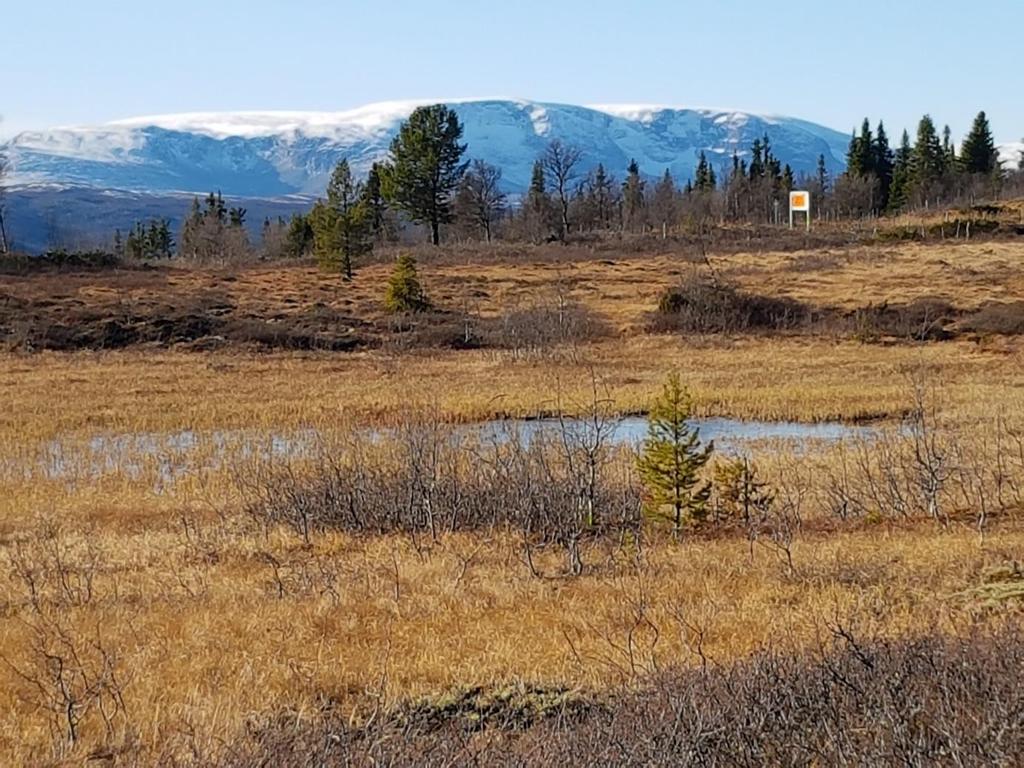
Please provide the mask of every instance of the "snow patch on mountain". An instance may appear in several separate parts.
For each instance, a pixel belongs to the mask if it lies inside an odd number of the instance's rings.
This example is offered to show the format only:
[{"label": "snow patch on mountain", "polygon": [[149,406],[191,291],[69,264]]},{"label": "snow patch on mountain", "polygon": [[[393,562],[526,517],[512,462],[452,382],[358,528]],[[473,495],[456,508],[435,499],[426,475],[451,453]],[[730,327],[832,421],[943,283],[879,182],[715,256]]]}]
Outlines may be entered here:
[{"label": "snow patch on mountain", "polygon": [[[413,109],[438,100],[388,101],[340,112],[255,111],[241,112],[206,112],[138,117],[92,127],[66,127],[20,134],[7,145],[16,183],[50,181],[98,187],[156,192],[222,190],[226,194],[267,197],[292,194],[322,194],[331,171],[340,158],[347,157],[355,172],[364,175],[373,163],[386,158],[391,141]],[[554,138],[583,150],[582,172],[587,172],[600,163],[619,177],[633,158],[645,176],[656,179],[668,169],[680,183],[692,177],[701,150],[724,170],[734,152],[745,155],[754,139],[768,133],[777,156],[797,172],[812,173],[820,154],[834,173],[842,168],[848,141],[847,134],[794,118],[729,110],[697,109],[643,104],[579,106],[522,100],[447,99],[464,125],[469,158],[483,159],[501,168],[507,191],[520,192],[528,186],[534,161]]]},{"label": "snow patch on mountain", "polygon": [[98,162],[131,162],[132,153],[142,149],[144,145],[144,138],[137,133],[108,127],[74,127],[40,131],[24,132],[15,137],[11,142],[12,154],[18,155],[28,152],[80,158]]},{"label": "snow patch on mountain", "polygon": [[[133,130],[155,127],[171,131],[199,134],[218,139],[236,137],[252,139],[268,137],[298,135],[314,138],[340,139],[358,133],[366,135],[390,131],[410,115],[415,108],[440,102],[434,100],[380,102],[351,110],[333,112],[277,111],[202,112],[136,117],[110,122],[109,127]],[[444,103],[457,104],[462,100],[445,100]]]},{"label": "snow patch on mountain", "polygon": [[997,147],[999,153],[999,157],[1004,166],[1013,169],[1020,167],[1024,167],[1024,141],[1019,142],[1011,142],[1002,144]]}]

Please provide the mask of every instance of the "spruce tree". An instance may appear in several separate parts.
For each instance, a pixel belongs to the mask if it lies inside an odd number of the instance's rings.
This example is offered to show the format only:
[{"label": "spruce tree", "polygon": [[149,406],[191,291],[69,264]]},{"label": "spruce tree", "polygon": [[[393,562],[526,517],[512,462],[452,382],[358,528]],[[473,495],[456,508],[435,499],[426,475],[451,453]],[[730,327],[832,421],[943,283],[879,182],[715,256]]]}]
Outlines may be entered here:
[{"label": "spruce tree", "polygon": [[701,522],[706,516],[711,486],[701,482],[700,472],[711,456],[714,449],[712,442],[702,447],[698,430],[687,423],[692,414],[692,405],[688,395],[681,385],[677,374],[671,374],[665,384],[661,395],[655,402],[648,417],[648,432],[637,465],[646,493],[645,507],[648,514],[656,517],[668,515],[676,532],[680,531],[685,522]]},{"label": "spruce tree", "polygon": [[707,159],[704,151],[700,151],[699,157],[693,182],[693,189],[700,192],[713,191],[717,185],[717,180],[714,171]]},{"label": "spruce tree", "polygon": [[976,117],[971,129],[962,146],[960,160],[963,170],[969,174],[977,174],[992,175],[999,167],[998,154],[985,111],[980,111]]},{"label": "spruce tree", "polygon": [[644,221],[645,195],[645,183],[641,177],[639,167],[635,159],[629,163],[626,180],[623,184],[622,192],[625,222],[625,226],[632,231],[643,227]]},{"label": "spruce tree", "polygon": [[[198,197],[193,197],[190,211],[183,223],[179,239],[181,244],[181,250],[185,256],[196,258],[205,258],[210,256],[208,243],[212,238],[206,236],[206,229],[220,228],[220,222],[210,221],[208,226],[208,218],[204,213]],[[211,210],[210,205],[211,199],[216,200],[211,193],[207,200],[207,214]]]},{"label": "spruce tree", "polygon": [[911,157],[911,184],[914,191],[918,194],[926,196],[931,192],[935,184],[941,181],[944,175],[946,166],[946,155],[932,119],[929,115],[925,115],[919,123],[916,140]]},{"label": "spruce tree", "polygon": [[774,188],[778,187],[782,179],[782,168],[781,161],[772,152],[770,139],[767,133],[763,137],[762,141],[764,168],[764,175],[768,177],[772,182]]},{"label": "spruce tree", "polygon": [[765,173],[765,166],[762,154],[763,150],[760,138],[754,140],[752,147],[752,157],[748,169],[749,177],[752,181],[761,178]]},{"label": "spruce tree", "polygon": [[894,158],[884,126],[884,122],[879,121],[872,148],[872,165],[874,174],[878,180],[879,198],[878,213],[887,209],[893,180],[894,164]]},{"label": "spruce tree", "polygon": [[6,191],[7,187],[6,183],[6,178],[10,171],[10,164],[6,154],[0,146],[0,254],[7,254],[11,247],[8,232],[7,224]]},{"label": "spruce tree", "polygon": [[820,194],[823,195],[827,193],[829,188],[829,177],[824,154],[819,154],[817,165],[816,176]]},{"label": "spruce tree", "polygon": [[546,198],[546,182],[544,172],[544,166],[542,161],[538,159],[535,161],[532,169],[531,180],[528,194],[537,198],[541,197]]},{"label": "spruce tree", "polygon": [[776,502],[776,495],[767,482],[762,480],[757,468],[748,457],[744,457],[725,461],[716,465],[713,474],[714,480],[716,516],[738,520],[745,525],[749,525],[766,516]]},{"label": "spruce tree", "polygon": [[543,164],[540,160],[536,160],[532,168],[531,179],[526,200],[526,208],[539,214],[544,213],[545,215],[550,205],[550,200],[547,193],[546,186],[546,182]]},{"label": "spruce tree", "polygon": [[874,142],[868,118],[864,118],[859,137],[855,132],[852,136],[848,151],[847,162],[847,171],[851,176],[860,177],[868,177],[876,173],[875,165]]},{"label": "spruce tree", "polygon": [[308,216],[301,214],[294,214],[288,226],[286,237],[285,254],[293,258],[302,258],[308,255],[313,251],[314,239],[314,233]]},{"label": "spruce tree", "polygon": [[943,128],[943,144],[942,142],[944,165],[944,172],[948,171],[953,168],[956,161],[956,153],[955,146],[951,137],[951,130],[948,124]]},{"label": "spruce tree", "polygon": [[553,212],[551,200],[547,192],[544,165],[542,161],[538,159],[534,164],[529,188],[523,210],[523,215],[528,230],[535,241],[539,241],[550,235],[553,222]]},{"label": "spruce tree", "polygon": [[385,229],[387,205],[384,193],[384,170],[382,164],[374,163],[369,171],[363,191],[363,200],[367,214],[367,222],[371,233],[379,240],[383,237]]},{"label": "spruce tree", "polygon": [[887,211],[891,213],[897,213],[905,207],[909,199],[910,189],[912,182],[912,169],[913,153],[908,132],[904,130],[902,134],[900,147],[895,154],[893,169],[893,178],[887,205]]},{"label": "spruce tree", "polygon": [[217,191],[216,193],[210,192],[206,200],[206,209],[205,216],[216,220],[223,223],[227,220],[228,214],[227,207],[223,199],[221,192]]},{"label": "spruce tree", "polygon": [[134,259],[172,258],[175,244],[170,231],[170,221],[165,218],[154,218],[147,222],[137,221],[129,231],[126,239],[122,240],[120,229],[116,230],[114,244],[115,252],[119,255]]},{"label": "spruce tree", "polygon": [[140,234],[141,226],[141,222],[136,222],[129,231],[125,241],[124,250],[125,256],[130,259],[138,259],[142,258],[142,235]]},{"label": "spruce tree", "polygon": [[155,243],[157,255],[163,258],[172,258],[175,245],[174,239],[170,229],[170,220],[165,218],[158,220],[158,225],[156,229],[156,241]]},{"label": "spruce tree", "polygon": [[389,280],[385,297],[385,306],[388,311],[394,313],[419,312],[429,309],[430,304],[419,281],[415,259],[407,254],[403,254],[398,257],[395,267]]},{"label": "spruce tree", "polygon": [[363,193],[363,185],[354,180],[347,160],[343,159],[336,167],[328,185],[326,202],[318,201],[310,215],[310,224],[313,230],[314,250],[322,266],[328,269],[340,269],[348,280],[353,278],[355,261],[373,250],[373,245],[370,235],[369,219]]},{"label": "spruce tree", "polygon": [[601,230],[608,228],[612,221],[613,195],[615,184],[614,178],[608,175],[602,163],[600,162],[594,172],[591,184],[591,195],[598,226]]},{"label": "spruce tree", "polygon": [[461,143],[463,129],[456,113],[444,105],[417,108],[403,125],[391,145],[390,191],[395,204],[415,222],[429,224],[433,245],[440,245],[440,226],[453,220],[452,204],[467,165],[462,159],[467,146]]},{"label": "spruce tree", "polygon": [[652,214],[657,225],[661,227],[663,235],[667,234],[668,229],[675,224],[679,213],[676,185],[670,172],[667,168],[662,178],[655,186],[652,203]]}]

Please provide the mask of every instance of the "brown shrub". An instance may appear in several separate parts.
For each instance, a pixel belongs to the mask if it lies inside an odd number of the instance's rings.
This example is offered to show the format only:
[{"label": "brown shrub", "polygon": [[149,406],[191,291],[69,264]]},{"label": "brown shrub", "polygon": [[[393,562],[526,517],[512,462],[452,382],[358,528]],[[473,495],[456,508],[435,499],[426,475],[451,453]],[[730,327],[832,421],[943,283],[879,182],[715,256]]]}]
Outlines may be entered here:
[{"label": "brown shrub", "polygon": [[959,314],[955,307],[944,299],[933,297],[923,297],[904,304],[890,304],[886,303],[860,308],[845,318],[847,326],[856,337],[864,341],[875,341],[885,337],[923,341],[946,340],[954,336],[947,326],[955,320]]},{"label": "brown shrub", "polygon": [[984,334],[1016,335],[1024,334],[1024,300],[1004,303],[995,302],[986,304],[976,311],[963,319],[959,325],[960,330],[971,333]]},{"label": "brown shrub", "polygon": [[793,299],[763,296],[746,292],[733,285],[698,275],[693,275],[683,280],[678,286],[668,289],[661,297],[651,325],[653,331],[677,331],[695,333],[732,333],[756,330],[782,330],[795,328],[808,324],[814,316],[811,308]]},{"label": "brown shrub", "polygon": [[436,309],[430,309],[426,311],[411,313],[402,313],[389,316],[384,327],[386,333],[384,345],[397,351],[412,349],[471,349],[479,347],[483,344],[479,319],[466,314],[452,312]]},{"label": "brown shrub", "polygon": [[542,357],[561,350],[571,350],[576,345],[608,337],[611,332],[604,318],[586,306],[570,300],[554,300],[546,303],[538,303],[506,312],[498,318],[487,322],[483,330],[483,340],[486,346],[509,350],[517,357]]},{"label": "brown shrub", "polygon": [[988,634],[953,640],[935,636],[915,640],[862,643],[843,627],[833,628],[834,640],[830,648],[811,657],[765,652],[731,667],[708,666],[701,671],[664,673],[639,691],[623,692],[602,701],[574,697],[537,695],[549,708],[527,703],[528,712],[543,711],[546,716],[521,718],[524,697],[492,695],[484,712],[466,712],[465,697],[455,696],[431,707],[404,705],[362,727],[353,727],[328,705],[310,719],[286,712],[254,724],[219,756],[197,755],[197,763],[228,767],[255,765],[302,766],[439,765],[549,766],[828,765],[1017,765],[1024,761],[1024,641],[1018,623]]},{"label": "brown shrub", "polygon": [[273,322],[257,318],[240,318],[227,321],[219,329],[219,334],[229,341],[241,344],[253,345],[269,349],[345,351],[354,349],[365,344],[365,340],[356,334],[313,326],[293,318]]}]

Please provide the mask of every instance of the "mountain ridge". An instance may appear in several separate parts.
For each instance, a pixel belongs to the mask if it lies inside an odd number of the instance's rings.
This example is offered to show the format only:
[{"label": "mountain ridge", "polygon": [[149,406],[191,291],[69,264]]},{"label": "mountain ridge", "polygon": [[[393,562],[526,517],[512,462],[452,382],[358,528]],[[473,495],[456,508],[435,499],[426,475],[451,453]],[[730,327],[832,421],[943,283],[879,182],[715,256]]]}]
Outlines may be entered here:
[{"label": "mountain ridge", "polygon": [[[418,100],[383,102],[340,112],[267,111],[199,112],[129,118],[95,126],[58,128],[20,133],[7,143],[15,184],[58,182],[135,191],[198,193],[221,188],[228,195],[321,194],[331,170],[342,156],[348,157],[356,173],[366,173],[372,163],[383,159],[398,128],[416,106],[439,102]],[[647,177],[658,177],[668,168],[681,183],[691,177],[701,150],[720,168],[728,164],[734,151],[745,155],[753,139],[768,133],[778,156],[799,172],[811,172],[821,154],[832,171],[842,170],[847,135],[798,118],[738,111],[637,104],[581,106],[524,100],[467,99],[446,101],[462,118],[470,157],[483,159],[502,168],[507,191],[521,191],[527,187],[533,162],[549,141],[556,138],[584,149],[584,172],[601,163],[619,175],[634,157]]]}]

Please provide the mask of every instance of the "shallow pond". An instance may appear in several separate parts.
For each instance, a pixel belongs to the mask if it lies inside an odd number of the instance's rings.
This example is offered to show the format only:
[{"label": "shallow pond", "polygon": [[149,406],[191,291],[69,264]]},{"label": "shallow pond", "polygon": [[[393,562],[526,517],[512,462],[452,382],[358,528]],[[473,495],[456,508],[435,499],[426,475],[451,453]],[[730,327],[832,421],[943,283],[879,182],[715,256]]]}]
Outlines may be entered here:
[{"label": "shallow pond", "polygon": [[[265,432],[245,430],[224,430],[204,433],[187,430],[169,433],[104,434],[81,440],[55,440],[46,444],[34,460],[16,467],[14,463],[0,462],[25,478],[42,476],[51,479],[64,479],[85,482],[107,475],[122,474],[130,478],[155,477],[157,486],[164,486],[187,474],[247,458],[302,458],[316,455],[320,445],[319,434],[315,429],[307,428],[284,432]],[[834,422],[806,423],[775,421],[747,421],[725,418],[704,418],[691,420],[691,426],[698,428],[702,442],[714,441],[717,449],[729,453],[742,451],[761,441],[780,442],[797,451],[807,451],[845,439],[871,436],[875,428]],[[561,431],[584,440],[594,429],[583,419],[522,419],[492,421],[456,428],[464,434],[476,435],[485,442],[502,442],[515,435],[527,444],[541,435],[557,437]],[[638,444],[646,437],[648,425],[644,417],[628,417],[605,424],[602,429],[607,431],[606,443],[611,445]],[[385,431],[377,431],[374,436],[381,437]]]},{"label": "shallow pond", "polygon": [[[690,420],[690,425],[699,429],[702,442],[714,441],[717,447],[729,450],[737,449],[748,443],[767,440],[779,440],[792,443],[796,446],[807,445],[817,442],[835,442],[848,438],[871,435],[873,427],[849,425],[837,422],[805,423],[778,421],[748,421],[716,417]],[[517,420],[488,422],[478,427],[485,435],[492,433],[496,435],[517,430],[526,440],[541,432],[556,432],[563,427],[573,432],[585,431],[590,428],[584,420],[568,419],[561,423],[555,419]],[[610,441],[615,444],[641,443],[647,434],[648,420],[642,417],[628,417],[611,424]]]}]

